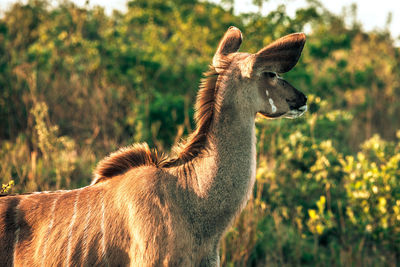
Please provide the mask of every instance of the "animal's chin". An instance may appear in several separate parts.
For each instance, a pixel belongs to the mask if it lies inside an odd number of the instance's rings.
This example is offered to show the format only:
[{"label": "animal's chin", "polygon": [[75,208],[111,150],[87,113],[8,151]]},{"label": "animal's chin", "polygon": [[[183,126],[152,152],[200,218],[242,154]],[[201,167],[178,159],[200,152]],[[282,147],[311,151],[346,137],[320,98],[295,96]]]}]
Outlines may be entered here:
[{"label": "animal's chin", "polygon": [[269,114],[259,111],[261,112],[257,112],[260,114],[265,118],[270,119],[274,119],[282,117],[286,114],[284,113],[279,113]]},{"label": "animal's chin", "polygon": [[284,118],[295,119],[301,117],[307,110],[307,105],[304,105],[297,109],[293,109],[285,113],[279,113],[269,114],[262,112],[258,112],[263,116],[270,119],[280,118]]},{"label": "animal's chin", "polygon": [[283,117],[291,119],[295,119],[301,117],[306,111],[307,109],[307,105],[306,108],[304,111],[300,110],[291,110],[285,114],[284,115]]}]

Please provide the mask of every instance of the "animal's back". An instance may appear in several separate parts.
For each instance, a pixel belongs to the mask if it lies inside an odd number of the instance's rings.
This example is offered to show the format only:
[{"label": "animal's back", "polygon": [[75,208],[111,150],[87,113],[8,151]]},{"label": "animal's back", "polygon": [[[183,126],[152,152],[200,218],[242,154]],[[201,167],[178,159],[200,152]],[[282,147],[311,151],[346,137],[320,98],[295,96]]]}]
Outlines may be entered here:
[{"label": "animal's back", "polygon": [[186,221],[179,213],[183,210],[176,206],[177,200],[170,188],[176,189],[180,187],[175,179],[170,177],[160,177],[160,169],[153,166],[135,168],[120,176],[81,189],[0,197],[0,254],[2,266],[50,266],[59,265],[74,266],[78,265],[91,266],[134,266],[138,264],[145,266],[163,265],[168,266],[189,266],[196,261],[196,253],[202,254],[193,244],[193,240]]},{"label": "animal's back", "polygon": [[[34,194],[28,195],[4,196],[0,198],[0,253],[3,263],[5,262],[5,266],[19,265],[24,264],[36,265],[32,253],[34,252],[33,248],[39,240],[35,236],[42,225],[48,221],[47,218],[48,214],[44,208],[46,202],[50,201],[53,195],[45,194]],[[23,262],[16,260],[21,255],[26,256]],[[28,204],[26,199],[29,198],[32,202]],[[39,216],[41,220],[37,220]]]},{"label": "animal's back", "polygon": [[107,265],[107,257],[118,253],[118,263],[128,265],[128,255],[109,247],[106,254],[106,232],[107,228],[105,215],[106,203],[101,202],[103,189],[99,188],[84,188],[75,190],[2,197],[0,199],[0,256],[5,266],[36,266],[43,265],[47,266],[60,265]]}]

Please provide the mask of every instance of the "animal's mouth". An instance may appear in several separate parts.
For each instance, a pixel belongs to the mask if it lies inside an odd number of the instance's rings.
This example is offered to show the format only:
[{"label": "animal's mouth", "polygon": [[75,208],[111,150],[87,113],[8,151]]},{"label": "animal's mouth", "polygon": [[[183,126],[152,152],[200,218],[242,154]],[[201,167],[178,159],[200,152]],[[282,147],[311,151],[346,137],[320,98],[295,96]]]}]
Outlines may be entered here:
[{"label": "animal's mouth", "polygon": [[304,105],[298,108],[292,109],[289,111],[285,113],[266,114],[266,113],[262,112],[258,112],[262,115],[267,118],[273,119],[278,118],[288,118],[293,119],[301,117],[307,110],[307,105]]},{"label": "animal's mouth", "polygon": [[293,119],[298,118],[304,114],[307,110],[307,105],[304,105],[298,108],[294,109],[293,109],[284,114],[282,117]]}]

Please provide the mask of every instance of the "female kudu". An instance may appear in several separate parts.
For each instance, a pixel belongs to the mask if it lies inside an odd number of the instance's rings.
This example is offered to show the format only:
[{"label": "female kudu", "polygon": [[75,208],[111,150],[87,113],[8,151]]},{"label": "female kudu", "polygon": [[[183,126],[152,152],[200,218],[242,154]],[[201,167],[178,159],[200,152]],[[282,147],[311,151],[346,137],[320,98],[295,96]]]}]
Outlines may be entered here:
[{"label": "female kudu", "polygon": [[92,184],[84,188],[68,191],[46,192],[0,197],[0,259],[2,265],[31,266],[77,265],[94,266],[219,266],[219,241],[235,217],[245,205],[252,191],[256,172],[255,117],[258,112],[268,118],[288,117],[296,118],[306,111],[306,96],[275,74],[289,71],[297,63],[305,42],[305,35],[301,33],[292,34],[279,39],[255,54],[237,52],[242,41],[242,35],[239,29],[230,27],[220,42],[209,71],[201,84],[196,103],[196,114],[197,130],[191,134],[186,142],[175,149],[176,156],[164,157],[144,144],[124,148],[104,159],[98,164]]}]

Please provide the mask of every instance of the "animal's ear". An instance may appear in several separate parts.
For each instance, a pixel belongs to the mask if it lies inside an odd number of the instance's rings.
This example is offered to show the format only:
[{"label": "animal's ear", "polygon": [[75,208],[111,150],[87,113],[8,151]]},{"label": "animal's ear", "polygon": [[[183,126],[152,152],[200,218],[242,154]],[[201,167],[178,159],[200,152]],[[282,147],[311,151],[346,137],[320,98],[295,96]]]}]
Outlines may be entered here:
[{"label": "animal's ear", "polygon": [[304,33],[294,33],[280,38],[269,45],[265,47],[255,54],[255,59],[253,67],[253,71],[260,72],[266,71],[270,71],[279,73],[283,73],[287,72],[293,68],[296,64],[300,56],[306,40],[306,37]]},{"label": "animal's ear", "polygon": [[231,26],[224,35],[222,39],[221,39],[219,43],[218,48],[213,58],[213,66],[217,68],[218,67],[225,56],[231,53],[237,52],[242,42],[242,36],[241,31],[237,28],[233,26]]}]

